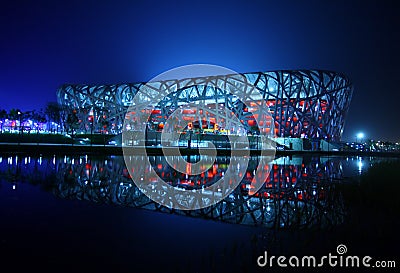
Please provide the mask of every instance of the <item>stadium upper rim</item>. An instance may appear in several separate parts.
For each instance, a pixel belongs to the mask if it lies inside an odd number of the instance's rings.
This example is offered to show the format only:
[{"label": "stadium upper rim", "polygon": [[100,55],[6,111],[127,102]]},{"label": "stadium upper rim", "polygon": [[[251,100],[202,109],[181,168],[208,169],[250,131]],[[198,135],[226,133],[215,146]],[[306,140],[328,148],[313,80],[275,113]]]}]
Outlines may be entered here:
[{"label": "stadium upper rim", "polygon": [[[261,71],[243,72],[241,73],[221,74],[209,75],[189,77],[179,78],[175,78],[160,80],[161,81],[188,80],[192,78],[201,78],[222,77],[238,75],[244,76],[254,74],[258,74],[260,73],[269,75],[271,73],[288,73],[292,74],[297,73],[305,73],[302,75],[309,73],[315,72],[318,74],[332,74],[340,78],[346,82],[349,87],[353,85],[352,79],[345,74],[345,73],[332,70],[322,69],[281,69],[277,70]],[[62,84],[58,90],[62,89],[63,86],[110,86],[124,84],[143,84],[143,85],[154,81],[151,80],[149,81],[120,81],[112,83],[100,83],[96,82],[88,83],[90,82],[84,83],[75,83],[71,82]]]}]

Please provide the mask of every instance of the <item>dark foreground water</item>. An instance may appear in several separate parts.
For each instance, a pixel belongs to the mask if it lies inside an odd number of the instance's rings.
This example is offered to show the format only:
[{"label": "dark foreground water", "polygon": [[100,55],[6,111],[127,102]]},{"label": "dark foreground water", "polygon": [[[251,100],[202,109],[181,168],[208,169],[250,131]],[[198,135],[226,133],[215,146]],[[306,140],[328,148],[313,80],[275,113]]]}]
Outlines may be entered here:
[{"label": "dark foreground water", "polygon": [[[7,272],[258,272],[273,272],[281,270],[278,266],[259,268],[256,259],[266,251],[271,255],[299,256],[312,255],[319,257],[330,253],[337,254],[337,245],[346,245],[348,255],[371,256],[375,260],[396,261],[399,268],[399,195],[398,159],[389,159],[358,157],[345,158],[333,157],[292,157],[278,158],[263,167],[269,175],[262,189],[254,195],[249,195],[250,185],[259,158],[252,157],[241,185],[223,201],[212,207],[200,210],[185,212],[166,208],[154,203],[139,191],[131,180],[122,157],[116,156],[93,157],[85,155],[77,156],[32,157],[28,155],[0,155],[0,272]],[[218,157],[214,165],[201,175],[191,176],[173,172],[163,157],[154,156],[149,158],[154,170],[169,184],[189,190],[214,183],[222,176],[230,162],[228,157]],[[343,271],[345,267],[329,267],[325,265],[324,270]]]}]

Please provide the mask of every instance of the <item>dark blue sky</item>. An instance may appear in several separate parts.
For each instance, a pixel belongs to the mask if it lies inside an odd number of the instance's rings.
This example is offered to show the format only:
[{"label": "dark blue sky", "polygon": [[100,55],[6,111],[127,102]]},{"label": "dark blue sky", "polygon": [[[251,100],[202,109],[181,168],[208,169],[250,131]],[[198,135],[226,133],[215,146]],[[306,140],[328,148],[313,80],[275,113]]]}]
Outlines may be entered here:
[{"label": "dark blue sky", "polygon": [[56,101],[55,92],[62,83],[112,83],[146,81],[168,69],[183,65],[197,63],[209,63],[227,67],[239,72],[266,71],[280,69],[324,69],[343,72],[353,80],[355,89],[344,133],[344,140],[355,140],[356,133],[362,130],[368,138],[400,141],[400,98],[397,82],[399,75],[400,24],[395,1],[184,1],[38,1],[1,1],[0,10],[0,108],[8,109],[19,106],[23,111],[42,108],[47,101]]}]

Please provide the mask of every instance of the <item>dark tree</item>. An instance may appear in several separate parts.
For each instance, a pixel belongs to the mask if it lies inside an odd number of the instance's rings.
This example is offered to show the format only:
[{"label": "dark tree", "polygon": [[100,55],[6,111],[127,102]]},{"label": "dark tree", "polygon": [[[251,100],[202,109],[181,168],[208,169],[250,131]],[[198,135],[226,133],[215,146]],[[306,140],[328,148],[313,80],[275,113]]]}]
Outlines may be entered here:
[{"label": "dark tree", "polygon": [[19,120],[19,115],[21,115],[17,113],[23,113],[18,109],[13,108],[9,110],[8,117],[11,120],[15,120],[13,121]]},{"label": "dark tree", "polygon": [[59,125],[61,122],[61,115],[62,109],[58,103],[54,102],[48,102],[46,105],[44,112],[47,118],[47,120],[49,123],[49,125],[53,122]]},{"label": "dark tree", "polygon": [[0,112],[0,120],[3,121],[6,119],[7,119],[8,115],[7,116],[7,111],[3,109],[1,109]]},{"label": "dark tree", "polygon": [[[23,119],[22,111],[18,109],[13,108],[11,109],[10,110],[8,114],[8,118],[11,120],[15,121],[19,121],[21,127],[21,123],[23,122],[22,117]],[[14,127],[17,127],[16,122]]]},{"label": "dark tree", "polygon": [[1,126],[0,131],[3,132],[3,128],[5,119],[7,119],[8,115],[6,110],[2,109],[0,111],[0,122]]},{"label": "dark tree", "polygon": [[32,111],[32,119],[36,124],[36,129],[38,133],[39,131],[39,123],[46,123],[47,121],[46,117],[42,110],[42,109],[39,111],[35,111],[37,110]]},{"label": "dark tree", "polygon": [[79,119],[75,110],[74,111],[68,114],[67,117],[67,118],[65,123],[66,127],[68,133],[70,129],[71,131],[72,135],[75,129],[79,128]]}]

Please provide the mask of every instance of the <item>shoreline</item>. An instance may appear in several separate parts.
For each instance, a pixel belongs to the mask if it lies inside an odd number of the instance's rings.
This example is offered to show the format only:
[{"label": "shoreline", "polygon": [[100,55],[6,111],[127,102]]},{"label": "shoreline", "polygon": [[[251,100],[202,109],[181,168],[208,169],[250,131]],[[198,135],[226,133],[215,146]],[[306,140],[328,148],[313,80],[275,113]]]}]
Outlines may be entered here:
[{"label": "shoreline", "polygon": [[[0,153],[29,154],[81,154],[104,155],[123,155],[123,151],[121,146],[103,145],[82,145],[60,144],[30,143],[0,143]],[[400,157],[400,152],[371,152],[349,151],[315,151],[305,150],[301,151],[287,150],[275,150],[277,151],[264,150],[263,152],[267,155],[283,156],[304,155],[341,156],[366,156],[389,157]],[[164,155],[162,147],[154,147],[135,147],[129,148],[133,155]],[[180,151],[182,155],[199,155],[198,149],[194,148],[180,147]],[[248,150],[235,150],[236,153],[245,155],[249,153],[254,156],[262,154],[260,150],[252,149]],[[231,153],[230,149],[219,148],[216,153],[219,155],[230,155]],[[203,154],[211,154],[215,153],[213,149],[203,149]],[[167,147],[163,149],[176,151],[176,147],[172,148]],[[146,153],[144,153],[144,149],[146,149]]]}]

